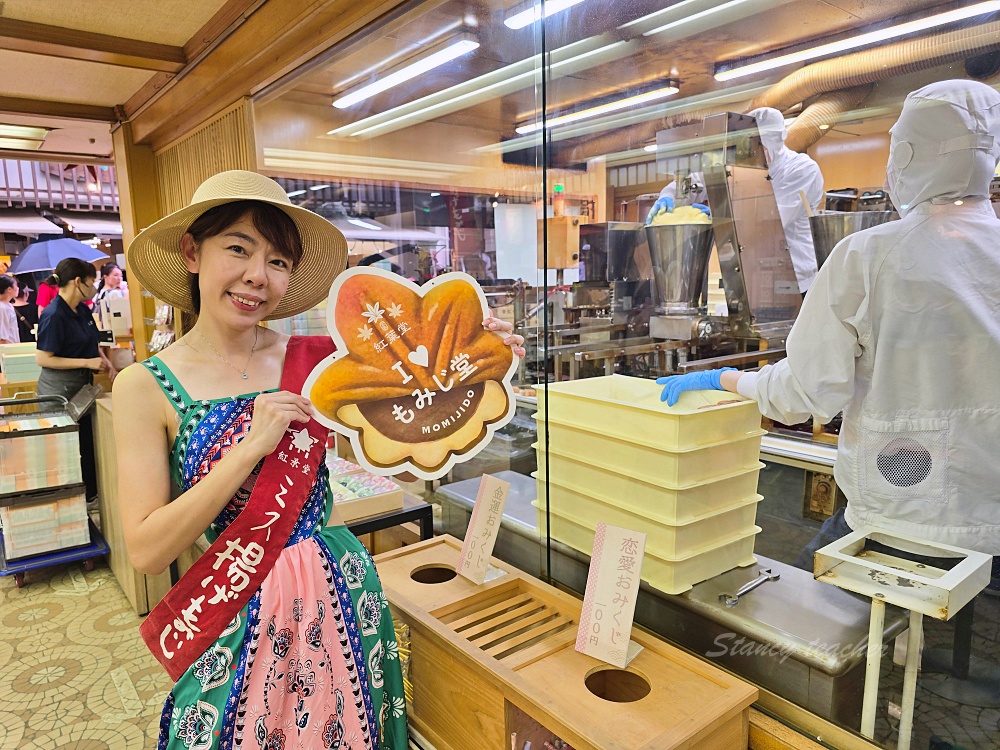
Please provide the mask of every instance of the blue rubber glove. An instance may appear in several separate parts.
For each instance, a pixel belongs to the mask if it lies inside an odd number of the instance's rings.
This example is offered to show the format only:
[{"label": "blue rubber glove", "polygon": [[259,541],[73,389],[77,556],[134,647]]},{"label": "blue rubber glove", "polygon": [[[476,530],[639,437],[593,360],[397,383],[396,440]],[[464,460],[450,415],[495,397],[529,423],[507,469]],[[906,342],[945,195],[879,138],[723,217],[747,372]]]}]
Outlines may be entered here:
[{"label": "blue rubber glove", "polygon": [[711,213],[710,209],[707,205],[699,203],[691,203],[692,207],[699,209],[707,216],[711,217]]},{"label": "blue rubber glove", "polygon": [[664,386],[660,398],[661,402],[666,401],[668,406],[674,406],[677,402],[681,393],[686,391],[701,390],[725,390],[721,385],[721,374],[726,371],[737,369],[735,368],[727,367],[720,369],[694,372],[681,375],[658,378],[655,383]]},{"label": "blue rubber glove", "polygon": [[668,196],[660,196],[653,205],[647,215],[645,222],[646,225],[650,225],[654,217],[663,212],[672,212],[675,204],[674,199]]}]

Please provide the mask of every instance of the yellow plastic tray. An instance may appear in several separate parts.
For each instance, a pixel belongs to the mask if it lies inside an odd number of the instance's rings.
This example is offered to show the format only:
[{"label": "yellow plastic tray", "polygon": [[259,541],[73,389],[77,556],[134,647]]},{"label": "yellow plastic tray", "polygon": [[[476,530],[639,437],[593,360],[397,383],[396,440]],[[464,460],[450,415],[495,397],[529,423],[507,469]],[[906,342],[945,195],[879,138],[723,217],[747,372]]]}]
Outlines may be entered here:
[{"label": "yellow plastic tray", "polygon": [[[671,595],[681,594],[700,582],[714,577],[737,567],[744,567],[756,563],[753,550],[756,535],[762,530],[755,525],[748,533],[696,551],[688,555],[673,559],[655,554],[648,549],[644,556],[641,578],[654,588]],[[552,524],[552,538],[588,555],[592,552],[596,526],[591,526],[569,519],[551,510],[549,514]],[[544,537],[546,533],[546,521],[544,508],[534,501],[540,534]]]},{"label": "yellow plastic tray", "polygon": [[[755,497],[757,493],[759,473],[764,464],[758,462],[754,467],[724,477],[679,488],[674,488],[647,482],[611,472],[552,453],[549,457],[552,478],[550,482],[550,492],[556,492],[557,488],[569,492],[586,494],[597,499],[614,501],[618,506],[631,512],[655,517],[666,523],[681,524]],[[540,459],[536,478],[544,484],[545,474],[545,462]],[[544,487],[542,483],[538,497],[543,497]]]},{"label": "yellow plastic tray", "polygon": [[[549,451],[648,482],[661,483],[674,487],[682,487],[752,468],[759,462],[761,437],[766,431],[758,429],[738,439],[678,452],[665,451],[659,446],[636,441],[627,441],[566,425],[551,418],[548,423]],[[539,437],[539,464],[544,454],[544,444]],[[545,428],[539,423],[540,432]]]},{"label": "yellow plastic tray", "polygon": [[[647,533],[647,550],[664,558],[675,558],[694,553],[703,548],[749,533],[754,529],[757,505],[763,498],[759,495],[694,519],[678,524],[655,517],[650,513],[633,512],[613,502],[599,499],[561,487],[555,483],[550,483],[549,501],[552,511],[594,527],[599,522]],[[544,482],[536,477],[538,484],[538,504],[543,507]]]},{"label": "yellow plastic tray", "polygon": [[538,410],[544,416],[546,407],[544,391],[548,390],[548,412],[550,417],[562,423],[605,434],[624,440],[645,442],[659,446],[662,450],[681,451],[743,437],[760,429],[761,417],[756,403],[729,392],[717,391],[693,391],[682,393],[677,404],[673,408],[660,401],[661,388],[654,380],[620,375],[610,375],[538,386]]}]

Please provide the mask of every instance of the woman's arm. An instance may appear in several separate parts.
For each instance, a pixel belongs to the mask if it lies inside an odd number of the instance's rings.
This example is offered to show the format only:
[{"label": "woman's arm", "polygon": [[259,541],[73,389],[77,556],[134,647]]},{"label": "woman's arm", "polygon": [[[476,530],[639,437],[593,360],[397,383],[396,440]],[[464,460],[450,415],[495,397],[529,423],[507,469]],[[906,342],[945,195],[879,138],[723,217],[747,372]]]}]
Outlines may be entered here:
[{"label": "woman's arm", "polygon": [[170,501],[169,445],[164,398],[152,376],[142,366],[134,365],[123,370],[117,379],[113,393],[113,419],[117,450],[120,512],[125,540],[131,562],[138,570],[150,574],[159,574],[186,549],[198,539],[243,484],[261,459],[272,452],[292,421],[306,422],[309,418],[306,399],[286,392],[262,395],[256,398],[253,425],[247,437],[235,446],[194,487]]},{"label": "woman's arm", "polygon": [[101,370],[107,374],[113,384],[118,373],[108,357],[104,347],[99,347],[99,354],[102,361],[102,365]]},{"label": "woman's arm", "polygon": [[49,352],[38,350],[36,352],[36,364],[44,368],[57,370],[88,369],[99,371],[102,369],[104,360],[100,357],[92,358],[71,358],[59,357]]}]

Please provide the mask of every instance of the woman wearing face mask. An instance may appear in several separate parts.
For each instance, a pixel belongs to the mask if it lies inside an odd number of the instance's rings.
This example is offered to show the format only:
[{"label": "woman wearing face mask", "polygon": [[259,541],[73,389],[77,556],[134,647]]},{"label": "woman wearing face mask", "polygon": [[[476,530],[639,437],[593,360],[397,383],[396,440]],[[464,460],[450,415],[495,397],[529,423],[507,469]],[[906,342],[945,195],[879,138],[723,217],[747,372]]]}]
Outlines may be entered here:
[{"label": "woman wearing face mask", "polygon": [[[96,273],[93,265],[77,258],[68,258],[59,262],[53,274],[46,282],[58,286],[58,295],[43,311],[39,319],[37,341],[36,362],[42,368],[37,387],[38,395],[57,395],[70,399],[83,387],[92,383],[94,372],[105,372],[113,379],[117,373],[99,346],[98,332],[90,310],[86,303],[94,298]],[[93,439],[89,414],[80,419],[79,432],[82,471],[88,499],[96,498],[97,492]]]},{"label": "woman wearing face mask", "polygon": [[800,567],[811,569],[814,550],[864,526],[995,555],[1000,554],[1000,479],[995,458],[1000,410],[1000,270],[1000,222],[991,208],[989,186],[1000,156],[1000,93],[979,82],[957,80],[932,84],[909,94],[892,133],[886,187],[902,219],[846,237],[820,270],[787,341],[787,359],[753,373],[716,370],[664,379],[663,399],[674,404],[681,391],[710,388],[728,390],[756,400],[763,414],[785,423],[799,423],[811,416],[822,424],[844,410],[834,477],[848,500],[846,511],[835,514],[799,558]]}]

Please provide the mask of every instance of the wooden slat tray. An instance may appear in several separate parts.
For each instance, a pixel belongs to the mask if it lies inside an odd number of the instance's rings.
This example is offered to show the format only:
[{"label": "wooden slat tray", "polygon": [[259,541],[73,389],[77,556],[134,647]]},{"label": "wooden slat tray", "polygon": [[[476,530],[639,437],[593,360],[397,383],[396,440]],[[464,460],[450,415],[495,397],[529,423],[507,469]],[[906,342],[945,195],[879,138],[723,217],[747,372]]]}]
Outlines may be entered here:
[{"label": "wooden slat tray", "polygon": [[411,636],[411,679],[415,688],[409,716],[417,729],[441,750],[459,750],[474,742],[478,748],[509,749],[511,733],[518,732],[519,742],[561,738],[578,750],[747,748],[747,716],[758,691],[754,687],[645,633],[633,631],[633,639],[644,648],[626,670],[620,670],[574,650],[581,602],[494,559],[497,576],[480,587],[454,573],[462,545],[452,537],[440,537],[376,557],[380,578],[396,617],[409,625]]}]

